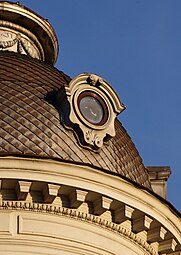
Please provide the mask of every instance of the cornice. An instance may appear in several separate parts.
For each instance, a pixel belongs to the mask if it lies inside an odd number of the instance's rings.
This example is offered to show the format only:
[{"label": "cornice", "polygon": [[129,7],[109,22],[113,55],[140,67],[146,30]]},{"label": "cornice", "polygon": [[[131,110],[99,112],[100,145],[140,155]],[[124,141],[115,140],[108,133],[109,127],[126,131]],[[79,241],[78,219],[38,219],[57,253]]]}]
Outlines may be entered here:
[{"label": "cornice", "polygon": [[102,228],[104,228],[115,233],[125,237],[132,241],[142,249],[144,249],[148,254],[152,255],[156,255],[157,253],[148,243],[143,240],[133,232],[114,223],[101,218],[101,217],[90,214],[89,214],[72,209],[60,207],[58,207],[46,204],[32,203],[8,201],[4,202],[0,202],[0,210],[11,210],[26,211],[42,213],[46,213],[53,214],[66,217],[69,217],[76,220],[80,220],[89,223],[94,224]]},{"label": "cornice", "polygon": [[[115,230],[122,233],[126,227],[125,237],[129,237],[133,239],[137,236],[137,243],[140,237],[144,242],[142,246],[148,247],[147,243],[153,248],[153,244],[157,241],[157,248],[160,253],[170,254],[180,249],[181,245],[181,221],[179,215],[176,211],[172,211],[167,205],[152,194],[134,185],[118,176],[112,175],[89,166],[73,164],[51,160],[4,157],[1,160],[0,173],[2,180],[2,191],[7,193],[8,198],[8,189],[14,190],[14,198],[12,203],[6,199],[2,199],[2,208],[21,210],[33,210],[39,212],[48,212],[55,214],[63,214],[90,222],[93,221],[97,224],[109,229]],[[38,190],[42,195],[41,205],[37,203],[33,204],[34,198],[31,196],[31,192],[35,192],[38,184]],[[55,201],[60,201],[65,194],[67,199],[66,206],[58,202],[59,207]],[[89,201],[93,207],[91,214],[86,206],[82,212],[82,205],[88,206]],[[61,207],[67,207],[62,210]],[[141,237],[143,232],[144,238]]]}]

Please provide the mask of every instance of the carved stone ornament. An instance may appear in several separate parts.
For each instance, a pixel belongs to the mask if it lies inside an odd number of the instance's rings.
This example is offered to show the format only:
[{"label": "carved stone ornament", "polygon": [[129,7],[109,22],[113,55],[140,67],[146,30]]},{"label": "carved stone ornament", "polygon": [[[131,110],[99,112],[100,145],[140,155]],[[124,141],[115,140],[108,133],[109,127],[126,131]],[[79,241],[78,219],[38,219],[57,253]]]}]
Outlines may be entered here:
[{"label": "carved stone ornament", "polygon": [[115,129],[114,122],[116,117],[119,113],[125,109],[125,107],[120,101],[117,95],[111,86],[104,80],[100,77],[94,74],[81,74],[72,79],[68,86],[65,87],[67,98],[69,102],[70,107],[69,116],[69,122],[63,124],[73,127],[73,129],[79,137],[79,140],[82,145],[87,146],[95,150],[100,149],[103,145],[104,142],[108,141],[109,138],[115,136]]},{"label": "carved stone ornament", "polygon": [[24,35],[20,35],[22,34],[17,32],[12,31],[9,29],[0,29],[0,50],[7,50],[16,52],[22,54],[28,55],[34,58],[40,59],[41,58],[39,52],[39,51],[35,45],[29,38]]}]

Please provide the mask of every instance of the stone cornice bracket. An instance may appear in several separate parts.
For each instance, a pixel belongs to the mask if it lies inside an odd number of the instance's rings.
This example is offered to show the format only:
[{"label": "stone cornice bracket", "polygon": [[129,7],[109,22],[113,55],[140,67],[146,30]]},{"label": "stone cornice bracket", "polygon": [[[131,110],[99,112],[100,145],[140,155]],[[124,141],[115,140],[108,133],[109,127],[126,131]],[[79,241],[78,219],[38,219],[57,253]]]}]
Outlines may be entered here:
[{"label": "stone cornice bracket", "polygon": [[18,180],[16,187],[16,191],[18,200],[25,200],[27,196],[30,191],[30,189],[32,182],[30,181],[22,181]]},{"label": "stone cornice bracket", "polygon": [[94,150],[98,150],[102,147],[104,142],[108,141],[110,137],[115,137],[115,129],[114,122],[117,115],[125,109],[125,106],[121,102],[118,96],[109,83],[100,77],[94,74],[84,73],[73,78],[69,84],[65,86],[65,91],[69,105],[69,110],[65,109],[65,102],[59,103],[62,104],[63,117],[63,121],[66,126],[73,129],[78,137],[81,145],[88,147]]},{"label": "stone cornice bracket", "polygon": [[20,54],[28,55],[34,58],[39,59],[49,64],[55,64],[57,58],[58,52],[58,43],[56,35],[52,27],[49,22],[34,12],[22,5],[17,3],[4,2],[0,2],[0,18],[1,16],[0,25],[0,51],[6,50],[16,52]]},{"label": "stone cornice bracket", "polygon": [[59,188],[60,190],[60,185],[49,184],[49,183],[44,187],[43,191],[44,201],[47,203],[52,203],[58,194]]}]

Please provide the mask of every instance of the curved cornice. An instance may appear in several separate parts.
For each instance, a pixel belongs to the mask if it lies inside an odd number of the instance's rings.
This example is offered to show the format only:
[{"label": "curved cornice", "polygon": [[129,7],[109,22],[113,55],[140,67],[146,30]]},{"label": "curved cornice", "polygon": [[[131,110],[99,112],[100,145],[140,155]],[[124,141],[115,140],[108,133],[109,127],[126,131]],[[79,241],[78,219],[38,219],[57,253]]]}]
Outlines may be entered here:
[{"label": "curved cornice", "polygon": [[118,225],[118,224],[113,223],[101,218],[101,217],[90,214],[89,214],[72,209],[60,207],[58,207],[46,204],[31,203],[21,202],[16,202],[10,201],[8,202],[0,202],[0,210],[12,210],[36,212],[53,214],[66,217],[69,217],[75,220],[83,221],[89,223],[90,223],[113,232],[133,242],[146,252],[148,254],[152,255],[156,255],[157,253],[147,242],[142,239],[137,235],[131,231]]},{"label": "curved cornice", "polygon": [[181,243],[181,234],[180,236],[181,222],[180,217],[168,207],[168,205],[162,202],[152,194],[135,186],[127,181],[119,177],[105,173],[90,167],[61,162],[57,162],[53,160],[29,159],[25,158],[3,157],[1,160],[0,174],[2,179],[7,179],[30,180],[52,183],[58,185],[64,185],[99,194],[107,198],[112,201],[118,201],[135,209],[154,220],[166,229],[172,235],[174,239]]}]

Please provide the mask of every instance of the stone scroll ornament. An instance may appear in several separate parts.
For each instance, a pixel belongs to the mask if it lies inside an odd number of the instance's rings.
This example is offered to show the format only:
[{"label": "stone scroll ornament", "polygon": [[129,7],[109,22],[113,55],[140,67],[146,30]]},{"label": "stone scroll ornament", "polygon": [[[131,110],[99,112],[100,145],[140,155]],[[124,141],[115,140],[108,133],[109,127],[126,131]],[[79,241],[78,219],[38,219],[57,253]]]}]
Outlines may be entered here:
[{"label": "stone scroll ornament", "polygon": [[[72,128],[78,137],[81,145],[85,146],[94,150],[98,150],[102,147],[104,142],[108,141],[111,137],[115,136],[115,129],[114,122],[117,115],[125,109],[125,106],[121,102],[117,95],[113,89],[105,80],[98,76],[94,74],[88,74],[84,73],[79,75],[72,79],[69,85],[65,86],[66,95],[69,102],[70,107],[69,116],[63,120],[65,125]],[[70,121],[65,121],[68,119]]]}]

